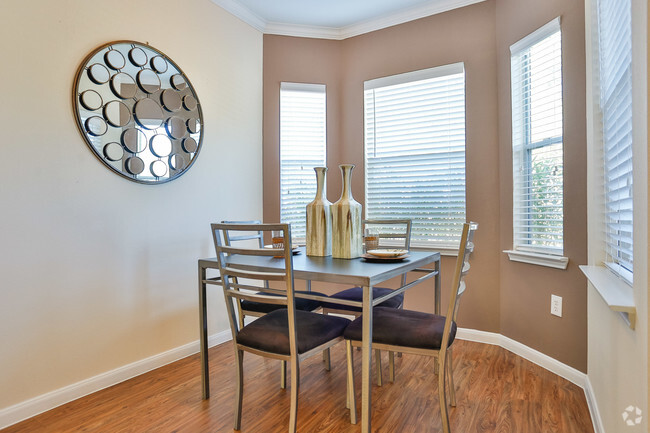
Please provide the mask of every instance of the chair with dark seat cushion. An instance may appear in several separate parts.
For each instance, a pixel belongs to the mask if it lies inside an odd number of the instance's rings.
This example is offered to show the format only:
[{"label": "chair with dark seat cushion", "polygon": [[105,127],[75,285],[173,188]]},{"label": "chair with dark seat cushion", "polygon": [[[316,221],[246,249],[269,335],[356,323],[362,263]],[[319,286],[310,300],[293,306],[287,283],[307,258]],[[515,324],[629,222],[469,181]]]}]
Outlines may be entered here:
[{"label": "chair with dark seat cushion", "polygon": [[[443,316],[408,310],[399,310],[377,306],[373,311],[373,344],[401,345],[416,348],[439,350],[441,346],[445,320]],[[345,339],[361,341],[362,337],[362,320],[354,320],[347,328],[344,334]],[[449,345],[454,341],[457,328],[456,323],[452,321]],[[409,329],[409,332],[403,333],[403,329]]]},{"label": "chair with dark seat cushion", "polygon": [[[243,300],[241,303],[242,310],[250,314],[250,312],[267,314],[281,308],[276,305]],[[321,307],[321,301],[301,298],[296,298],[295,301],[296,309],[302,311],[314,311]],[[296,294],[308,294],[326,296],[325,294],[313,291],[295,291]],[[274,293],[266,293],[270,296],[276,296]],[[259,294],[264,294],[264,292],[259,292]]]},{"label": "chair with dark seat cushion", "polygon": [[[363,221],[364,231],[369,228],[373,229],[378,240],[378,249],[393,248],[401,248],[409,251],[410,246],[411,226],[413,222],[409,219],[367,219]],[[343,305],[332,302],[322,302],[323,314],[343,314],[358,317],[363,313],[361,307]],[[363,298],[363,287],[354,287],[340,291],[328,297],[361,302]],[[402,293],[382,302],[379,306],[391,308],[403,308],[404,294]],[[381,361],[381,353],[377,349],[375,357],[378,385],[382,386]],[[391,292],[390,288],[373,287],[373,299],[383,296]],[[389,364],[394,366],[394,353],[389,351]],[[407,277],[406,273],[401,276],[401,286],[406,285]],[[327,357],[328,353],[323,355]]]},{"label": "chair with dark seat cushion", "polygon": [[[283,307],[276,305],[245,300],[237,301],[238,316],[240,328],[244,326],[244,320],[246,316],[258,317]],[[253,230],[249,232],[224,232],[224,242],[226,246],[231,246],[235,243],[250,241],[257,244],[259,248],[264,248],[264,240],[262,232],[258,230]],[[296,298],[295,302],[297,310],[309,311],[313,311],[321,308],[321,301],[300,298]],[[253,220],[249,221],[221,221],[225,224],[254,225],[262,224],[260,220]],[[320,292],[304,291],[296,291],[297,294],[308,294],[319,295],[325,297],[326,295]],[[216,234],[213,228],[212,231],[216,249]],[[268,281],[264,281],[264,287],[269,288]],[[266,294],[273,295],[271,292]]]},{"label": "chair with dark seat cushion", "polygon": [[[469,270],[469,257],[474,248],[473,239],[477,224],[469,223],[463,226],[459,251],[452,283],[450,298],[446,316],[432,314],[414,311],[394,309],[378,306],[373,309],[372,332],[372,347],[376,349],[431,356],[435,357],[438,375],[438,385],[443,431],[445,433],[450,433],[446,395],[446,377],[449,377],[450,398],[452,407],[456,405],[453,377],[451,346],[455,339],[457,329],[456,318],[460,299],[466,288],[464,278]],[[354,400],[353,357],[352,347],[360,347],[362,343],[362,330],[363,318],[358,316],[347,328],[344,333],[348,363],[348,399],[352,423],[356,423],[356,405]],[[394,364],[391,364],[391,378],[394,378]]]},{"label": "chair with dark seat cushion", "polygon": [[[324,315],[312,312],[297,310],[294,288],[293,263],[290,228],[289,224],[212,224],[225,301],[235,349],[237,374],[237,387],[234,428],[240,431],[243,400],[243,356],[245,352],[289,362],[291,366],[291,401],[289,417],[289,433],[295,433],[297,425],[297,409],[299,389],[299,363],[304,359],[320,352],[343,340],[342,334],[350,321],[346,318]],[[228,232],[257,230],[261,233],[273,230],[282,230],[284,240],[282,249],[251,248],[235,247],[226,244],[224,239]],[[230,265],[230,258],[236,256],[253,256],[280,257],[271,260],[282,260],[284,267],[270,272],[260,272],[240,266],[236,267]],[[282,307],[265,314],[248,324],[240,327],[236,315],[236,299]],[[257,291],[260,287],[247,282],[268,281],[272,283],[262,292]]]},{"label": "chair with dark seat cushion", "polygon": [[[263,316],[246,326],[239,332],[238,339],[239,344],[263,351],[277,353],[290,356],[290,345],[288,321],[288,312],[286,308],[277,310]],[[350,320],[336,316],[329,316],[296,310],[295,317],[298,328],[297,353],[303,354],[340,336],[349,324]]]},{"label": "chair with dark seat cushion", "polygon": [[[278,309],[285,308],[281,305],[245,300],[235,299],[235,302],[237,307],[239,324],[240,329],[244,327],[244,321],[247,316],[255,317],[259,317]],[[225,231],[223,237],[224,245],[231,246],[235,243],[240,243],[248,241],[253,244],[257,244],[258,248],[264,248],[264,240],[263,233],[258,230],[252,230],[249,232],[243,232],[239,231],[233,232]],[[297,310],[310,311],[314,311],[321,308],[321,301],[302,298],[295,298],[295,305]],[[221,221],[225,224],[250,225],[257,227],[262,222],[258,220],[252,220],[250,221]],[[282,362],[281,371],[281,388],[286,388],[286,362]],[[326,293],[314,292],[310,291],[295,291],[296,294],[307,294],[318,295],[326,297]],[[216,249],[216,238],[217,234],[213,226],[212,233]],[[273,297],[274,293],[266,293],[261,291],[257,294],[265,294]],[[269,282],[264,280],[264,287],[269,288]],[[330,365],[327,361],[325,369],[330,370]],[[220,280],[222,277],[218,277],[214,280]]]}]

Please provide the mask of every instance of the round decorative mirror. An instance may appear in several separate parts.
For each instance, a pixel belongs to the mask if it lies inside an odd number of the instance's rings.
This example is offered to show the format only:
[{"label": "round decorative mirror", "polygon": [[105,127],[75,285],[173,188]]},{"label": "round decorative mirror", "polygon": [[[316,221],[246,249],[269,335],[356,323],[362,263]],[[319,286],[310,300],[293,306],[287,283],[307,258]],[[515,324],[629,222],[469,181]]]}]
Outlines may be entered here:
[{"label": "round decorative mirror", "polygon": [[118,41],[106,44],[93,51],[84,60],[75,77],[73,105],[79,129],[86,142],[97,158],[113,171],[133,181],[146,184],[167,182],[185,173],[193,164],[201,149],[203,133],[203,118],[200,102],[190,82],[178,66],[163,53],[149,46],[132,41]]}]

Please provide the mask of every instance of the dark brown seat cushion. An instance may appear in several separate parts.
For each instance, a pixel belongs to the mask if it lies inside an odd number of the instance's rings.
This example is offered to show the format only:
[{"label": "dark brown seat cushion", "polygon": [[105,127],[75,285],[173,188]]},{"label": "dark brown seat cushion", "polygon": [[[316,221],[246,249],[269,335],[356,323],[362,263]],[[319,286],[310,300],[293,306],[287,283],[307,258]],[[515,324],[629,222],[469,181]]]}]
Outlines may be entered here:
[{"label": "dark brown seat cushion", "polygon": [[[237,342],[245,346],[260,350],[287,355],[290,354],[288,323],[288,309],[280,309],[260,317],[244,327],[237,336]],[[295,311],[298,353],[304,353],[316,347],[342,335],[350,320],[340,317],[303,311]]]},{"label": "dark brown seat cushion", "polygon": [[[241,300],[241,306],[243,310],[262,313],[269,313],[279,309],[286,308],[286,306],[282,305],[264,303],[245,300]],[[296,310],[307,311],[311,311],[315,310],[321,306],[321,301],[314,300],[295,297]],[[328,295],[319,292],[311,291],[295,291],[296,294],[302,293],[303,294],[307,294],[318,295],[324,297]],[[271,296],[281,296],[273,293],[266,293],[258,292],[258,294],[263,294]]]},{"label": "dark brown seat cushion", "polygon": [[[437,315],[414,311],[381,307],[376,307],[373,311],[373,343],[379,343],[407,347],[430,349],[436,350],[440,349],[445,322],[445,317]],[[362,317],[358,317],[345,330],[344,337],[351,340],[362,341]],[[449,346],[455,338],[457,328],[455,322],[452,322]]]},{"label": "dark brown seat cushion", "polygon": [[[335,298],[354,301],[363,301],[363,287],[352,287],[354,288],[347,289],[330,296],[330,298]],[[385,301],[379,305],[383,307],[394,308],[398,308],[403,304],[404,294],[402,293]],[[358,312],[363,310],[359,307],[337,304],[335,303],[323,302],[322,307],[325,308]],[[392,289],[376,287],[373,287],[373,298],[378,298],[392,292]]]}]

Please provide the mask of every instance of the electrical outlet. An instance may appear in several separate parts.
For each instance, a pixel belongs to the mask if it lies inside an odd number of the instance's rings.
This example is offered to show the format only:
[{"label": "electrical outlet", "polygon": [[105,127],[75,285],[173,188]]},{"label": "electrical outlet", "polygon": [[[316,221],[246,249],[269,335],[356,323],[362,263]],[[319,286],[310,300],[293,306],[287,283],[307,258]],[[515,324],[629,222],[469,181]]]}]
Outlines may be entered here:
[{"label": "electrical outlet", "polygon": [[551,314],[560,317],[562,317],[562,297],[555,295],[551,295]]}]

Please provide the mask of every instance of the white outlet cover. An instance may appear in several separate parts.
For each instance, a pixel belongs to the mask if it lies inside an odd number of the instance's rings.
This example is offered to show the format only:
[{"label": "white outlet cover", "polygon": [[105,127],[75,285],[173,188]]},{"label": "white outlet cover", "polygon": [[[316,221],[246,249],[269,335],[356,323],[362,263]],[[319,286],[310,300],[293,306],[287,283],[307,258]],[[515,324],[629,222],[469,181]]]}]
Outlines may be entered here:
[{"label": "white outlet cover", "polygon": [[552,295],[551,298],[551,314],[560,317],[562,317],[562,297],[556,295]]}]

